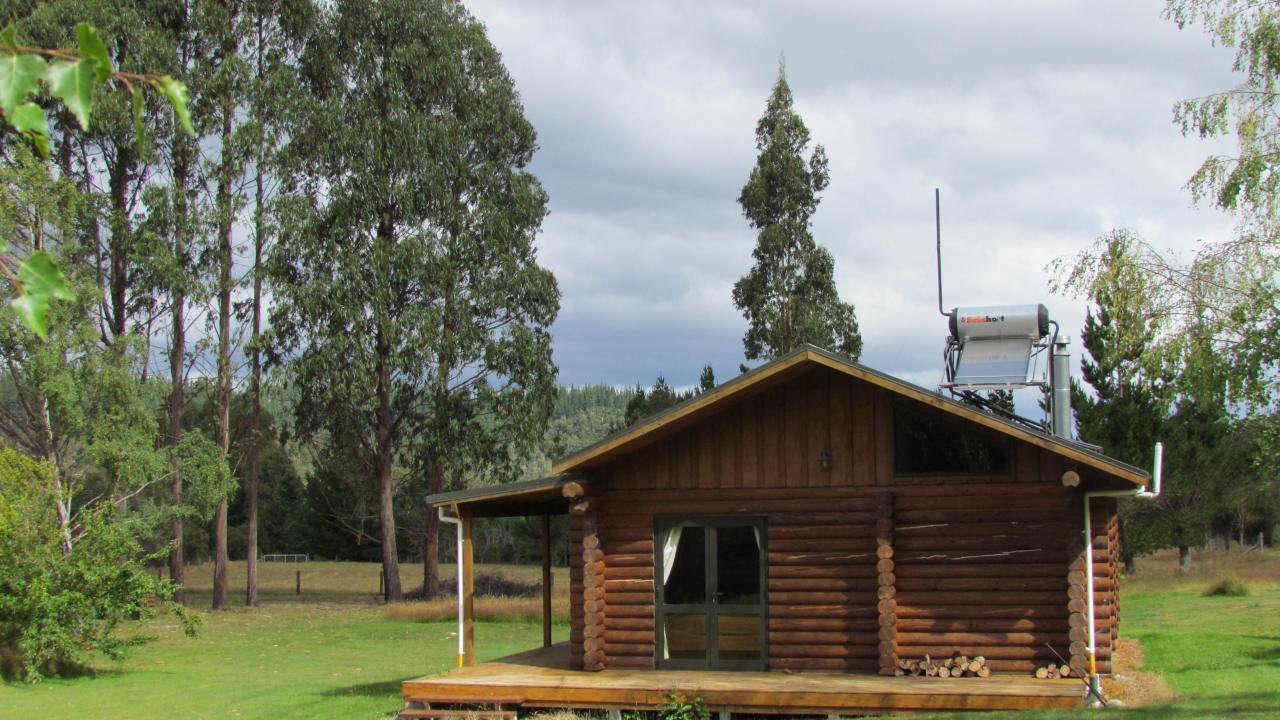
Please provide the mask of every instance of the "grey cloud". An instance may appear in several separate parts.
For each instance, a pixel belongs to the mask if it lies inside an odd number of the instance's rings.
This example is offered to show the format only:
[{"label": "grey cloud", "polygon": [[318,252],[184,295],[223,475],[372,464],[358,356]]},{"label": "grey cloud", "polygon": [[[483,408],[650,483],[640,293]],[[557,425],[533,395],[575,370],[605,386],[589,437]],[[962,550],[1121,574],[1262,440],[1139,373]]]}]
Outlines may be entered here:
[{"label": "grey cloud", "polygon": [[703,363],[711,361],[721,379],[737,373],[744,322],[731,305],[728,289],[749,266],[754,237],[734,202],[755,158],[754,127],[775,76],[777,53],[784,51],[798,108],[832,161],[832,182],[814,220],[815,235],[833,251],[843,295],[858,307],[869,363],[893,373],[936,383],[944,324],[936,313],[933,283],[933,186],[942,187],[948,304],[1046,302],[1070,333],[1076,335],[1085,310],[1078,300],[1049,296],[1043,267],[1055,257],[1075,253],[1111,227],[1134,227],[1159,246],[1185,250],[1200,238],[1224,237],[1232,223],[1215,212],[1191,209],[1183,183],[1205,155],[1230,146],[1184,139],[1170,121],[1173,101],[1231,86],[1230,51],[1213,47],[1200,29],[1181,30],[1159,17],[1163,3],[733,3],[515,2],[483,0],[469,4],[505,57],[542,145],[533,166],[551,195],[551,213],[540,239],[541,256],[560,278],[565,307],[555,327],[556,355],[565,382],[649,383],[660,370],[675,384],[693,384]]}]

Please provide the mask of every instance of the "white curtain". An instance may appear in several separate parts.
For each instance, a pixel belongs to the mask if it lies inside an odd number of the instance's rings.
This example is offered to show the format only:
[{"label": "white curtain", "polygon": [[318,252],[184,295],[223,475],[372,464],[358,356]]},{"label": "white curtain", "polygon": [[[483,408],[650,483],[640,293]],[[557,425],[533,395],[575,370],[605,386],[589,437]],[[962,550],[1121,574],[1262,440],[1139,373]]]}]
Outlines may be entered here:
[{"label": "white curtain", "polygon": [[761,531],[758,526],[753,525],[752,527],[756,546],[758,551],[762,549],[762,544]]},{"label": "white curtain", "polygon": [[663,579],[664,585],[668,581],[674,566],[674,562],[682,533],[682,526],[676,526],[669,529],[663,545]]},{"label": "white curtain", "polygon": [[[664,587],[671,575],[682,532],[682,526],[674,526],[668,530],[663,543],[663,581]],[[670,652],[664,617],[663,638],[663,659],[669,659]]]}]

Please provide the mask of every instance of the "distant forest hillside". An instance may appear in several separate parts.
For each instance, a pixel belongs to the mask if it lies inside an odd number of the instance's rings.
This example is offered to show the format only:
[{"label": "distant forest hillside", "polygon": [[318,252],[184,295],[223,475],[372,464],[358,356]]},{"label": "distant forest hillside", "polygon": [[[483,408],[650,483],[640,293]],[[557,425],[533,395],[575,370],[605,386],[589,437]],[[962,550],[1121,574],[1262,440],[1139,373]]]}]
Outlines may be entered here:
[{"label": "distant forest hillside", "polygon": [[558,386],[554,412],[538,454],[526,467],[525,476],[531,478],[546,475],[556,460],[569,453],[595,443],[623,425],[628,404],[634,395],[634,391],[601,384],[579,386]]}]

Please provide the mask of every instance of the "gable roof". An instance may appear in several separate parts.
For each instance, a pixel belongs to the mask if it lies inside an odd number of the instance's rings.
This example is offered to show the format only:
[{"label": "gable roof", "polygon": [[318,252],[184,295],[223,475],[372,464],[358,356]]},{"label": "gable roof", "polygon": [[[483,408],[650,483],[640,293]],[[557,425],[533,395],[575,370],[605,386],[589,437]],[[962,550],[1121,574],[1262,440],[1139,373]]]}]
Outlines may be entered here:
[{"label": "gable roof", "polygon": [[554,474],[592,470],[706,417],[730,401],[749,397],[819,367],[824,367],[922,403],[1049,451],[1135,485],[1145,485],[1150,476],[1144,470],[1103,455],[1090,446],[1029,428],[1011,421],[976,409],[955,400],[813,346],[806,345],[685,402],[679,404],[559,460],[551,469]]}]

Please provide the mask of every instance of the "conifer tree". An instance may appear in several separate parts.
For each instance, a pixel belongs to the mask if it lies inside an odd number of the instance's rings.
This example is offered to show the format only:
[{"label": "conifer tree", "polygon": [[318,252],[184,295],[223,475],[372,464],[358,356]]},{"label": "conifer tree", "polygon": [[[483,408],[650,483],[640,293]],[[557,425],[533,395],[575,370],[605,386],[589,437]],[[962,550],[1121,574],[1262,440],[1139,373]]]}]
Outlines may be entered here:
[{"label": "conifer tree", "polygon": [[759,157],[738,200],[751,226],[758,231],[753,268],[735,284],[732,297],[736,308],[742,311],[749,324],[743,339],[746,359],[774,358],[807,343],[833,350],[856,360],[860,357],[862,341],[853,305],[840,300],[834,280],[834,261],[829,251],[813,239],[810,220],[829,181],[828,162],[823,146],[817,145],[806,161],[804,154],[810,142],[810,133],[795,109],[784,66],[780,66],[778,77],[755,132]]},{"label": "conifer tree", "polygon": [[714,371],[710,364],[706,364],[701,372],[699,380],[699,385],[697,390],[697,394],[701,394],[709,391],[716,386]]}]

